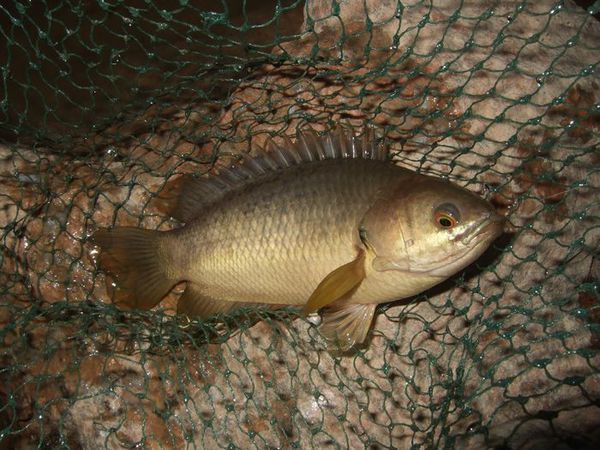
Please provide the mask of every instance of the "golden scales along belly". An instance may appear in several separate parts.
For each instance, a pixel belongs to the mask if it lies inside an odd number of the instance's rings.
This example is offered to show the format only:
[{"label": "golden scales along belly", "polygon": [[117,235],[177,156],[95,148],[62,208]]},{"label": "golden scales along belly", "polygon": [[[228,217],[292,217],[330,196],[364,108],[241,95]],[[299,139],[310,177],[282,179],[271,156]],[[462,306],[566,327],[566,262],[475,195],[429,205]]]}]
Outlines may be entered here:
[{"label": "golden scales along belly", "polygon": [[407,298],[422,292],[440,283],[445,278],[431,276],[426,274],[410,273],[392,270],[379,272],[372,269],[367,271],[367,275],[360,285],[348,299],[348,303],[369,304],[379,304]]},{"label": "golden scales along belly", "polygon": [[321,260],[314,260],[309,264],[304,261],[293,260],[287,261],[277,256],[267,259],[261,259],[248,264],[221,264],[213,258],[212,263],[198,267],[190,275],[189,280],[193,283],[198,294],[216,300],[228,302],[251,303],[256,303],[303,306],[314,290],[328,273],[336,267],[347,262],[341,258],[329,258]]},{"label": "golden scales along belly", "polygon": [[[194,283],[199,294],[208,298],[227,302],[256,303],[303,306],[319,284],[333,269],[353,259],[353,252],[343,252],[348,254],[341,258],[313,259],[311,264],[298,261],[285,261],[277,257],[270,258],[267,263],[256,261],[251,264],[241,264],[235,265],[214,263],[209,266],[201,267],[189,279]],[[378,272],[372,269],[367,271],[367,275],[358,288],[342,301],[351,304],[379,304],[407,298],[440,283],[444,279],[421,274],[392,271]]]}]

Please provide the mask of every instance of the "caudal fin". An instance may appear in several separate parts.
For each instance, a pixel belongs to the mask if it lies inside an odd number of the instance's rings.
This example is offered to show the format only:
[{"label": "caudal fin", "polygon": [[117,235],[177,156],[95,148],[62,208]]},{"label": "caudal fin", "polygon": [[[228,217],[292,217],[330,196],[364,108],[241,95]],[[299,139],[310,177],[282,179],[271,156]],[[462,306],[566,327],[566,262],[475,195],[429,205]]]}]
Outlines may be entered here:
[{"label": "caudal fin", "polygon": [[142,309],[149,309],[155,306],[169,292],[176,282],[168,277],[164,269],[165,265],[159,246],[161,232],[128,227],[122,227],[113,229],[99,229],[92,237],[92,241],[101,247],[99,262],[101,267],[113,277],[117,287],[115,294],[115,302],[121,306]]}]

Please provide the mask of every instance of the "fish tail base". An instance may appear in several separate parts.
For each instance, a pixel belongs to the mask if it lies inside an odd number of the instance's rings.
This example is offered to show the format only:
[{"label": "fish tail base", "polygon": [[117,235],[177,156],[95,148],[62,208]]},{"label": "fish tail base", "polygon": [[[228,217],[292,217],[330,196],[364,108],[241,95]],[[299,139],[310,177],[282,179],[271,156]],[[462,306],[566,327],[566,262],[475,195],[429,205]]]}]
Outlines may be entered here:
[{"label": "fish tail base", "polygon": [[92,241],[101,247],[100,260],[101,267],[113,277],[116,285],[114,300],[117,305],[134,309],[150,309],[160,302],[178,281],[170,279],[165,269],[165,263],[160,244],[162,232],[128,227],[118,227],[120,228],[98,230],[92,237]]}]

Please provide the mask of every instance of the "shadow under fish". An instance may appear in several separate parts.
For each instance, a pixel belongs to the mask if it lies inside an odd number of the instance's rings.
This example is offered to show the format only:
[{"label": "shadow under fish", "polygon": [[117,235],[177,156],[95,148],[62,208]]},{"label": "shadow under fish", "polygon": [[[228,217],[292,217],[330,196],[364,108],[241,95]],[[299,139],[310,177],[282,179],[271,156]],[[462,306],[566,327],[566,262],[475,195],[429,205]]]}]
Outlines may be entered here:
[{"label": "shadow under fish", "polygon": [[368,130],[358,137],[349,129],[340,127],[322,136],[312,131],[299,132],[295,144],[288,140],[282,146],[272,143],[267,151],[261,149],[255,157],[246,156],[239,165],[221,169],[218,175],[201,176],[185,175],[176,180],[170,191],[180,194],[162,199],[173,206],[169,214],[186,225],[174,230],[165,232],[126,227],[98,230],[91,239],[101,248],[99,265],[115,278],[117,304],[131,308],[151,309],[178,283],[186,280],[187,286],[178,303],[178,314],[204,318],[220,313],[228,313],[248,304],[260,304],[275,308],[301,306],[305,315],[320,311],[322,316],[320,332],[335,350],[343,352],[365,341],[377,305],[414,296],[449,278],[476,260],[502,232],[504,220],[489,203],[470,191],[446,181],[416,173],[396,165],[389,158],[388,149]]}]

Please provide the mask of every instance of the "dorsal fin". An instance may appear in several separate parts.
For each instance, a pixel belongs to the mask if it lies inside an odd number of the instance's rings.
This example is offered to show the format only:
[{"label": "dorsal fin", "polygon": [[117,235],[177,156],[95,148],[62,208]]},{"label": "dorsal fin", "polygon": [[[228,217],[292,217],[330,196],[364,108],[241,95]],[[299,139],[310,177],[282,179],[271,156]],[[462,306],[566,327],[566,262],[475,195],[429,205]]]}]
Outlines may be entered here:
[{"label": "dorsal fin", "polygon": [[268,174],[301,164],[330,159],[361,159],[386,160],[388,156],[388,149],[376,140],[373,129],[366,128],[360,136],[355,136],[351,128],[339,126],[331,132],[321,135],[311,129],[299,131],[293,144],[286,135],[282,144],[270,141],[266,150],[259,148],[255,156],[243,155],[241,163],[227,167],[219,167],[217,175],[198,175],[190,174],[184,175],[169,183],[158,197],[163,211],[180,221],[187,222],[197,217],[205,207],[218,201],[229,192],[242,187]]}]

